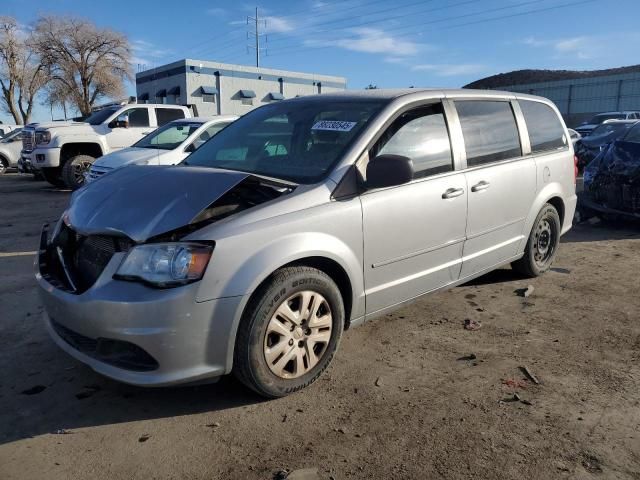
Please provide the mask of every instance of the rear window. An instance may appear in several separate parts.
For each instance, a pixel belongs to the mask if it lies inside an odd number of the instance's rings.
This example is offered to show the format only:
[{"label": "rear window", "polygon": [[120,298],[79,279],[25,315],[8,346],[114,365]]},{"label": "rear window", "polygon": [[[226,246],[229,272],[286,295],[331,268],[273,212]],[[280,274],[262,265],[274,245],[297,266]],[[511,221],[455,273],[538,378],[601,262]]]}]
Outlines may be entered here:
[{"label": "rear window", "polygon": [[456,101],[455,105],[460,119],[467,157],[467,165],[470,167],[517,157],[522,155],[518,129],[510,103],[506,101],[474,101]]},{"label": "rear window", "polygon": [[567,141],[563,126],[554,110],[546,104],[539,102],[519,100],[519,102],[528,130],[532,153],[561,149],[567,147]]},{"label": "rear window", "polygon": [[166,108],[156,108],[157,125],[161,126],[174,120],[186,118],[182,109],[174,108],[176,109]]}]

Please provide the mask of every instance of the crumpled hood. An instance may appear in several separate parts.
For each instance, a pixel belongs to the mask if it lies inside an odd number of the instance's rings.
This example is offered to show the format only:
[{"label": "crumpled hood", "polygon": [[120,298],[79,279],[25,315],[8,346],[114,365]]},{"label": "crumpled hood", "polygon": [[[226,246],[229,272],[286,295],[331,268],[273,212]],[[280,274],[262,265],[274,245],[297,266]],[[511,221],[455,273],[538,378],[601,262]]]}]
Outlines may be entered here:
[{"label": "crumpled hood", "polygon": [[640,175],[640,143],[621,141],[615,141],[606,153],[600,168],[606,168],[612,173],[627,176],[631,179],[637,179]]},{"label": "crumpled hood", "polygon": [[245,173],[199,167],[167,166],[133,166],[116,170],[97,181],[93,182],[73,193],[67,215],[71,227],[82,234],[123,234],[140,244],[152,237],[171,231],[189,224],[199,213],[243,180],[250,176]]},{"label": "crumpled hood", "polygon": [[94,163],[96,166],[112,168],[118,168],[127,165],[139,163],[146,164],[158,164],[157,160],[159,156],[167,153],[167,150],[157,149],[140,148],[134,147],[128,147],[106,155],[97,159]]}]

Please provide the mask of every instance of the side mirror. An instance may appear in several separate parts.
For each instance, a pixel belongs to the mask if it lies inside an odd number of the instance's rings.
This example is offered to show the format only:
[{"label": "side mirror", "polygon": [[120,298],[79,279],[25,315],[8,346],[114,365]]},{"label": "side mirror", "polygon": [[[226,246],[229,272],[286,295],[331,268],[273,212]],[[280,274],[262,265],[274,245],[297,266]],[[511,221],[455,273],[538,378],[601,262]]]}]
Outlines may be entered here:
[{"label": "side mirror", "polygon": [[129,124],[129,122],[128,115],[123,114],[119,116],[108,124],[109,128],[128,128]]},{"label": "side mirror", "polygon": [[369,161],[366,172],[366,185],[368,189],[389,187],[401,185],[410,182],[413,178],[414,173],[412,160],[406,156],[387,154],[382,154]]}]

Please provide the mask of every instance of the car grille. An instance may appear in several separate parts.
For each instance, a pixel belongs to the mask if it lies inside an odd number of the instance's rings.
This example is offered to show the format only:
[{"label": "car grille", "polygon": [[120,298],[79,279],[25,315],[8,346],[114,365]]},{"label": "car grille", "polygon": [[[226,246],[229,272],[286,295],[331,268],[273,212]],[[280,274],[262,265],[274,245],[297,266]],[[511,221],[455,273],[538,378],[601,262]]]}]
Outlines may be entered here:
[{"label": "car grille", "polygon": [[30,152],[34,150],[35,142],[35,131],[31,129],[24,129],[21,135],[23,147],[24,152]]},{"label": "car grille", "polygon": [[110,167],[98,166],[92,166],[89,173],[89,176],[91,180],[95,180],[106,173],[107,173],[112,170],[114,170]]},{"label": "car grille", "polygon": [[93,339],[80,334],[70,329],[51,319],[51,325],[54,330],[62,340],[78,351],[86,355],[108,364],[124,369],[134,371],[149,371],[156,370],[159,364],[152,356],[139,346],[125,341],[103,338]]},{"label": "car grille", "polygon": [[65,225],[49,247],[44,264],[40,266],[42,274],[56,287],[76,294],[82,293],[89,289],[98,279],[115,253],[128,251],[134,243],[129,238],[104,235],[94,235],[84,236],[77,233]]}]

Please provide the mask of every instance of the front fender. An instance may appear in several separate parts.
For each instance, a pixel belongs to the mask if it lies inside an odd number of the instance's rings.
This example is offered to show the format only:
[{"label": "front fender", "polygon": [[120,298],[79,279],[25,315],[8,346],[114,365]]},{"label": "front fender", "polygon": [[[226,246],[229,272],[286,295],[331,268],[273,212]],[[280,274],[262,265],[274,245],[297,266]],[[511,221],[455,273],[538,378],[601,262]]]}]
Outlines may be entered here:
[{"label": "front fender", "polygon": [[[347,274],[351,284],[351,294],[353,302],[351,317],[355,318],[364,314],[364,293],[361,256],[354,248],[336,236],[318,232],[302,232],[279,237],[268,243],[262,245],[243,260],[227,278],[221,270],[220,277],[214,273],[205,277],[198,295],[198,302],[218,298],[252,294],[267,277],[283,266],[310,257],[320,257],[335,261]],[[233,238],[217,242],[211,266],[217,272],[217,253],[238,248]]]}]

